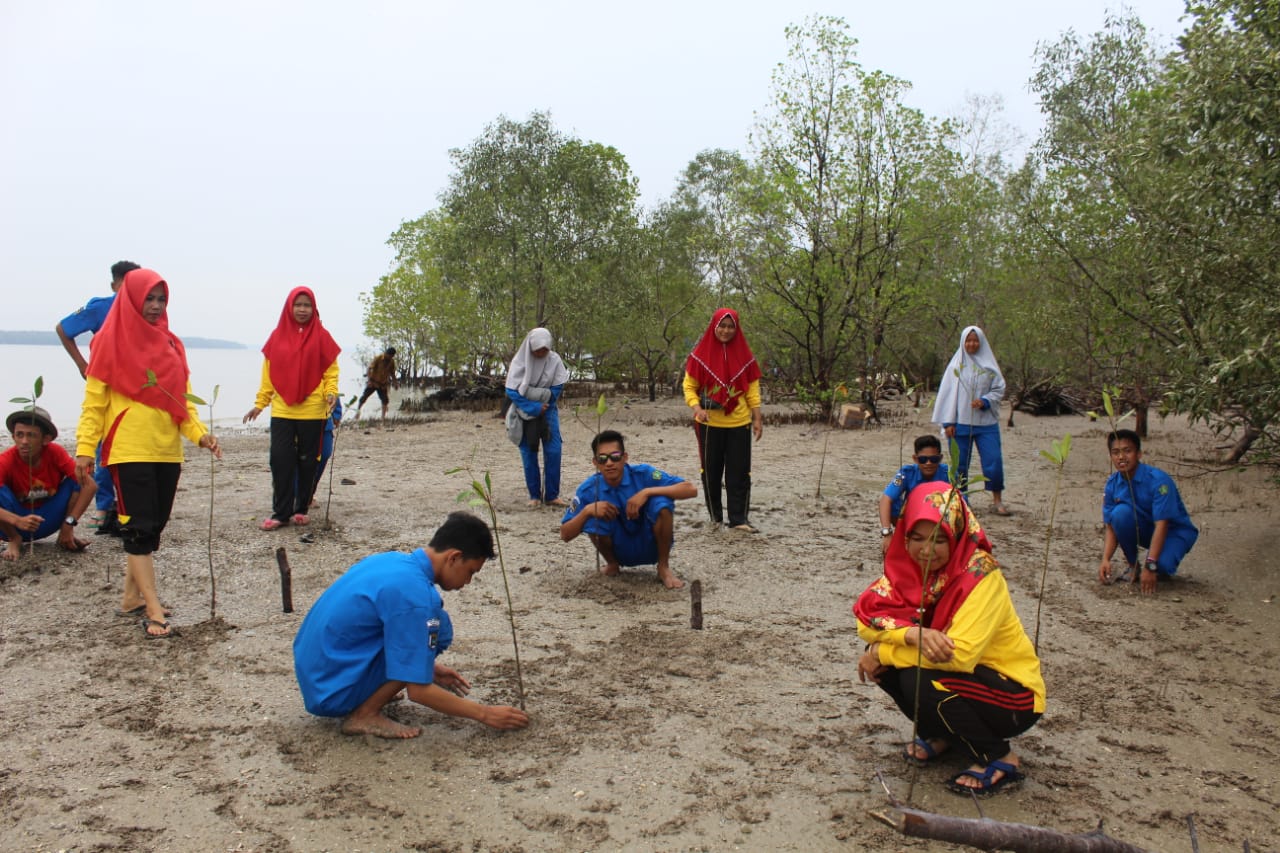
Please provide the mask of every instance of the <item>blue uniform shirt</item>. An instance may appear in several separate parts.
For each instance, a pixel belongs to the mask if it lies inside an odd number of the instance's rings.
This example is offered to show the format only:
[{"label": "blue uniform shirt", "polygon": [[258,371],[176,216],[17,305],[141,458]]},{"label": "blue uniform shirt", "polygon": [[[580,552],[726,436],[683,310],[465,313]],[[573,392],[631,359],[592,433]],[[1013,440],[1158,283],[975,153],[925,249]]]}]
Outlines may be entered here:
[{"label": "blue uniform shirt", "polygon": [[580,485],[562,519],[562,524],[575,517],[586,505],[598,501],[606,501],[620,508],[618,515],[612,520],[589,518],[582,529],[584,533],[611,537],[615,554],[622,566],[633,566],[653,564],[658,560],[656,541],[652,529],[663,509],[674,510],[674,500],[666,496],[651,497],[645,504],[639,518],[633,520],[626,517],[626,506],[631,497],[645,488],[669,486],[685,482],[682,478],[676,477],[647,464],[626,464],[623,469],[622,476],[617,486],[610,486],[598,471]]},{"label": "blue uniform shirt", "polygon": [[912,489],[924,482],[944,482],[949,480],[949,473],[947,463],[941,463],[931,478],[925,480],[917,463],[911,463],[901,467],[893,479],[885,488],[883,494],[891,498],[891,517],[895,519],[900,517],[905,499]]},{"label": "blue uniform shirt", "polygon": [[1112,473],[1105,485],[1102,517],[1105,524],[1112,524],[1112,511],[1119,504],[1133,504],[1140,524],[1145,527],[1159,521],[1169,521],[1169,535],[1178,536],[1190,533],[1193,542],[1198,533],[1183,503],[1175,483],[1166,472],[1144,463],[1138,463],[1132,479],[1132,496],[1126,478],[1118,471]]},{"label": "blue uniform shirt", "polygon": [[307,614],[294,640],[295,671],[307,711],[322,716],[346,716],[389,680],[413,684],[432,684],[435,658],[452,643],[452,625],[435,584],[431,558],[421,549],[411,553],[391,552],[373,555],[354,564],[321,595]]},{"label": "blue uniform shirt", "polygon": [[92,297],[85,306],[63,319],[60,323],[64,333],[69,337],[73,339],[86,332],[95,333],[100,330],[115,299],[115,294],[105,297]]}]

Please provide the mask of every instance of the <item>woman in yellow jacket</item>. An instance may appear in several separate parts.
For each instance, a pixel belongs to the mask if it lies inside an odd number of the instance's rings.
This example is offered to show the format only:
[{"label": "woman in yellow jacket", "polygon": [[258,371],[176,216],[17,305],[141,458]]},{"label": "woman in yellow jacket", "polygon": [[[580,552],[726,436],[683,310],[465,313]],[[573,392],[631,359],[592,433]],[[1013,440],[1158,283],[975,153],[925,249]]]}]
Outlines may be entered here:
[{"label": "woman in yellow jacket", "polygon": [[721,486],[722,480],[727,493],[728,525],[734,529],[756,532],[749,520],[752,438],[759,441],[763,430],[759,380],[762,372],[741,330],[737,311],[721,307],[714,314],[707,328],[687,360],[683,388],[686,401],[692,410],[708,509],[714,524],[724,523]]},{"label": "woman in yellow jacket", "polygon": [[95,450],[101,441],[101,459],[112,475],[117,495],[117,511],[126,558],[126,573],[120,615],[142,615],[142,629],[148,639],[171,636],[168,614],[157,593],[153,555],[172,510],[184,456],[181,437],[209,450],[220,460],[222,453],[216,438],[202,425],[195,407],[185,396],[190,392],[189,371],[182,341],[167,328],[168,285],[156,272],[145,268],[129,272],[101,329],[92,339],[82,411],[77,431],[77,474],[81,479],[93,473]]},{"label": "woman in yellow jacket", "polygon": [[254,405],[243,418],[246,423],[255,420],[265,407],[272,406],[270,452],[273,492],[271,515],[262,522],[261,530],[275,530],[290,522],[296,525],[309,524],[308,511],[313,493],[325,422],[337,402],[339,369],[337,358],[341,350],[321,323],[313,292],[308,287],[295,287],[283,306],[277,326],[262,349],[264,356],[261,383]]},{"label": "woman in yellow jacket", "polygon": [[1045,709],[1045,690],[1039,659],[1016,614],[1003,574],[990,552],[990,543],[958,491],[945,482],[925,483],[909,492],[901,519],[886,554],[884,575],[864,591],[854,606],[859,636],[869,644],[858,664],[860,680],[877,682],[909,719],[918,711],[918,736],[903,754],[910,763],[925,764],[952,748],[962,751],[974,763],[949,781],[953,792],[986,796],[1015,785],[1023,778],[1018,758],[1008,740],[1034,726]]}]

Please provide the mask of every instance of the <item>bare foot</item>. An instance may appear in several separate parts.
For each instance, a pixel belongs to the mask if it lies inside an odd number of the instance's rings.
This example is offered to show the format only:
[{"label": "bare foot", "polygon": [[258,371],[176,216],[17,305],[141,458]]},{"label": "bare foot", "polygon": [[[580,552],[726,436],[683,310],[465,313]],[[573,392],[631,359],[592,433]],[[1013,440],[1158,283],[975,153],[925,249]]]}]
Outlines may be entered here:
[{"label": "bare foot", "polygon": [[15,561],[19,559],[21,555],[21,542],[14,540],[8,542],[3,554],[0,554],[0,558],[9,561]]},{"label": "bare foot", "polygon": [[406,726],[380,713],[361,718],[349,717],[343,724],[341,730],[344,734],[353,735],[366,734],[388,739],[406,739],[417,737],[421,732],[421,727]]},{"label": "bare foot", "polygon": [[669,567],[659,566],[657,570],[658,579],[666,588],[671,590],[683,588],[686,584],[675,575]]},{"label": "bare foot", "polygon": [[531,508],[538,508],[542,506],[542,501],[539,499],[530,499],[527,505]]},{"label": "bare foot", "polygon": [[606,576],[616,576],[620,574],[620,566],[615,563],[605,563],[599,570],[600,574]]}]

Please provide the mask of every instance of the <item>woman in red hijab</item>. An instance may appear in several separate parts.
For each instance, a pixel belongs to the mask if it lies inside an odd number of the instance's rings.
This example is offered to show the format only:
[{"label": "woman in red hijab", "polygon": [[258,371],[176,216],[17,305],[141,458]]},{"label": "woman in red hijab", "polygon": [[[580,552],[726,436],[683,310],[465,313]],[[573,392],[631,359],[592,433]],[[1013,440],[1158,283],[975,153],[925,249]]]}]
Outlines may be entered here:
[{"label": "woman in red hijab", "polygon": [[712,521],[718,525],[724,523],[721,486],[722,480],[728,496],[728,524],[733,529],[756,532],[749,520],[752,436],[759,441],[763,430],[759,381],[761,371],[741,329],[737,311],[721,307],[714,313],[709,325],[687,360],[683,388],[686,401],[693,413],[694,427],[698,442],[704,489]]},{"label": "woman in red hijab", "polygon": [[290,522],[296,525],[309,524],[308,512],[313,493],[325,422],[337,402],[339,369],[337,358],[341,350],[321,323],[313,292],[308,287],[295,287],[284,304],[277,326],[262,349],[264,356],[261,385],[254,405],[243,418],[246,423],[255,420],[265,407],[272,406],[270,456],[273,487],[272,514],[260,525],[263,530],[275,530]]},{"label": "woman in red hijab", "polygon": [[183,342],[167,328],[168,285],[151,269],[139,269],[128,272],[100,331],[92,338],[82,413],[77,430],[77,474],[81,479],[92,474],[96,446],[101,442],[102,464],[110,469],[117,494],[118,516],[126,559],[124,593],[119,614],[144,617],[141,624],[147,638],[166,638],[173,633],[157,593],[153,555],[171,513],[184,457],[181,437],[209,450],[219,459],[223,456],[217,440],[201,422],[194,404],[184,396],[190,392],[189,373]]},{"label": "woman in red hijab", "polygon": [[885,558],[884,574],[861,594],[854,607],[860,637],[869,644],[858,664],[860,680],[877,682],[908,718],[914,718],[918,700],[918,736],[903,754],[910,763],[925,764],[955,745],[974,762],[949,782],[951,791],[985,797],[1022,780],[1019,758],[1012,752],[1008,739],[1034,726],[1045,709],[1045,691],[1039,659],[1016,614],[1001,569],[990,553],[991,545],[958,491],[945,482],[924,483],[911,491]]}]

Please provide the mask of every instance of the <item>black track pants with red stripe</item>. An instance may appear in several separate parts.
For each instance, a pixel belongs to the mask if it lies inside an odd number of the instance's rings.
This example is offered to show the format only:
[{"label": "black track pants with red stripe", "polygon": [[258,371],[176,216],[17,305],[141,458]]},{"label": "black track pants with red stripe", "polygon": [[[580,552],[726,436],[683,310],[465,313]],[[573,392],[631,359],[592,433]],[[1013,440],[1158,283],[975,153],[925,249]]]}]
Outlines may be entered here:
[{"label": "black track pants with red stripe", "polygon": [[[1042,715],[1034,711],[1034,693],[986,666],[978,666],[973,673],[955,672],[924,668],[920,670],[919,736],[926,739],[940,738],[966,749],[975,762],[983,765],[1006,756],[1010,750],[1008,739],[1029,730]],[[879,683],[909,719],[914,716],[917,668],[890,669],[883,673]]]}]

